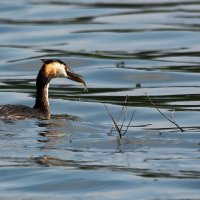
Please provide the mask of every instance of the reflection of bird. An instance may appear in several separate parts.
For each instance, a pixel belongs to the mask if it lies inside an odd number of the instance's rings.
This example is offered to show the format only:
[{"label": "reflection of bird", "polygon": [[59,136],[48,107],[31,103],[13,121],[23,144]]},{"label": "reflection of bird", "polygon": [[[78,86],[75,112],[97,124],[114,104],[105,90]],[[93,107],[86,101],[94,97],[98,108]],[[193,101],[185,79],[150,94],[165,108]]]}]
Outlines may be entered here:
[{"label": "reflection of bird", "polygon": [[63,62],[59,60],[55,59],[42,59],[43,63],[43,65],[38,74],[36,82],[36,98],[34,107],[32,108],[22,105],[6,105],[0,106],[0,119],[15,119],[34,118],[49,119],[50,117],[50,110],[48,98],[48,94],[49,82],[54,78],[61,77],[70,79],[74,81],[79,82],[86,86],[85,82],[84,81],[79,74],[77,74],[70,70],[68,66]]}]

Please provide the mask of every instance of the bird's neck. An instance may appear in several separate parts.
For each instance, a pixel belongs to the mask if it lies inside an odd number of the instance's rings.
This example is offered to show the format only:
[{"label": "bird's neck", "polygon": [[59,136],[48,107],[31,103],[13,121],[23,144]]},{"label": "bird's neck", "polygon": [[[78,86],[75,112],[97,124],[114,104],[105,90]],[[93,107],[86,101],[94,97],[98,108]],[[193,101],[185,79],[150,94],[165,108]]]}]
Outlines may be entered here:
[{"label": "bird's neck", "polygon": [[44,74],[40,71],[37,78],[36,85],[37,90],[36,91],[36,98],[34,108],[35,109],[44,115],[48,118],[50,118],[50,110],[48,96],[48,92],[49,84],[50,80],[46,77],[45,78]]}]

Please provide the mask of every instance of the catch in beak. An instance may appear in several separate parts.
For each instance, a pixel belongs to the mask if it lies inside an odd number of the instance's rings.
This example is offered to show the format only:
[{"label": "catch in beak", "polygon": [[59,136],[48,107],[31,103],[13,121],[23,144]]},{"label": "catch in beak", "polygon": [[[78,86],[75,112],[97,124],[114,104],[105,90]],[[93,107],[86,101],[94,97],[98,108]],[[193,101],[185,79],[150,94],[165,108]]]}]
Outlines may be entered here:
[{"label": "catch in beak", "polygon": [[85,88],[84,89],[87,93],[88,91],[87,86],[85,82],[86,81],[84,81],[82,76],[72,71],[71,71],[68,67],[67,72],[68,77],[67,78],[76,82],[78,82],[84,85]]}]

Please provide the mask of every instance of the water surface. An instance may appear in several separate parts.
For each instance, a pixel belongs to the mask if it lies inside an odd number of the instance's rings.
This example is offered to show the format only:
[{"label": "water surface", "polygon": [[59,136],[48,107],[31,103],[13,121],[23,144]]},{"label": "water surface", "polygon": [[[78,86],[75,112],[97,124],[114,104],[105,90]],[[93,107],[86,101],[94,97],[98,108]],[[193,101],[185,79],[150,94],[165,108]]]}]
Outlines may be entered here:
[{"label": "water surface", "polygon": [[[85,93],[82,86],[69,80],[59,79],[53,80],[49,91],[52,116],[51,120],[43,120],[31,119],[16,121],[0,121],[0,199],[64,199],[68,198],[77,199],[147,199],[151,200],[160,199],[174,200],[183,199],[197,200],[200,196],[200,155],[200,139],[199,134],[200,104],[199,97],[200,76],[199,72],[200,58],[199,32],[200,22],[200,2],[179,0],[169,1],[162,0],[140,1],[127,0],[122,2],[113,0],[105,1],[94,0],[58,1],[19,0],[16,4],[11,1],[0,2],[0,59],[0,104],[21,104],[33,106],[35,90],[35,78],[41,65],[40,58],[57,58],[63,60],[75,71],[83,75],[88,86],[89,92]],[[104,105],[106,104],[116,121],[122,109],[128,94],[128,111],[124,121],[127,126],[134,110],[135,112],[131,125],[125,135],[120,140],[117,131],[111,128],[113,123]],[[147,94],[161,111],[170,118],[175,117],[176,122],[183,128],[184,132],[180,132],[178,128],[164,118],[151,104],[147,98]]]}]

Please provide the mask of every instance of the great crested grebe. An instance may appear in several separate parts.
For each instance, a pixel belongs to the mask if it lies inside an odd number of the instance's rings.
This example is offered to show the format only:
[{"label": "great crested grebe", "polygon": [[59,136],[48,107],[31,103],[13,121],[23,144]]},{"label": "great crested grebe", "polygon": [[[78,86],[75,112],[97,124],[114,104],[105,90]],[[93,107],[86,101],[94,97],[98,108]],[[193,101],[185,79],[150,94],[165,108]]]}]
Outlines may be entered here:
[{"label": "great crested grebe", "polygon": [[71,71],[67,65],[63,62],[61,60],[55,59],[42,59],[43,63],[42,67],[39,72],[37,76],[36,85],[36,95],[35,104],[33,108],[27,106],[21,105],[4,105],[0,106],[0,119],[16,119],[35,118],[46,119],[50,119],[50,110],[48,98],[48,90],[50,81],[54,78],[60,77],[67,78],[74,81],[81,83],[86,87],[86,85],[84,81],[80,75]]}]

